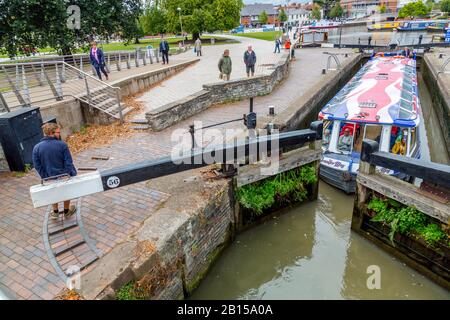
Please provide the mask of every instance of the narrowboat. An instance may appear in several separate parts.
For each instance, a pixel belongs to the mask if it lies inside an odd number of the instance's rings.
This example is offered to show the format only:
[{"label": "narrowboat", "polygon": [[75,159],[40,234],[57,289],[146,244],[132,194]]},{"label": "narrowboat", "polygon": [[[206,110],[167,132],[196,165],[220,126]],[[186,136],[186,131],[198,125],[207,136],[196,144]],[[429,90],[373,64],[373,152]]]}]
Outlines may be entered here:
[{"label": "narrowboat", "polygon": [[445,32],[448,27],[449,29],[450,25],[449,22],[445,21],[443,22],[437,22],[427,27],[427,31],[430,32]]},{"label": "narrowboat", "polygon": [[[389,152],[415,158],[420,158],[420,144],[418,127],[420,122],[420,104],[417,87],[416,60],[393,53],[386,53],[374,56],[357,73],[319,113],[319,119],[324,121],[323,146],[324,153],[320,166],[320,176],[322,180],[348,193],[354,193],[356,188],[356,177],[359,167],[361,147],[363,139],[371,139],[379,142],[380,151]],[[377,168],[378,171],[406,180],[408,178],[397,172],[383,168]]]},{"label": "narrowboat", "polygon": [[307,27],[310,29],[327,29],[338,28],[341,24],[340,22],[336,22],[323,20],[323,21],[316,22],[316,21],[312,23],[312,24]]},{"label": "narrowboat", "polygon": [[406,21],[400,24],[400,26],[396,28],[398,32],[413,31],[426,31],[428,27],[429,27],[436,23],[436,21],[430,21],[432,20],[428,21]]},{"label": "narrowboat", "polygon": [[390,31],[400,26],[402,22],[396,21],[398,22],[391,22],[375,24],[371,25],[367,27],[368,31]]}]

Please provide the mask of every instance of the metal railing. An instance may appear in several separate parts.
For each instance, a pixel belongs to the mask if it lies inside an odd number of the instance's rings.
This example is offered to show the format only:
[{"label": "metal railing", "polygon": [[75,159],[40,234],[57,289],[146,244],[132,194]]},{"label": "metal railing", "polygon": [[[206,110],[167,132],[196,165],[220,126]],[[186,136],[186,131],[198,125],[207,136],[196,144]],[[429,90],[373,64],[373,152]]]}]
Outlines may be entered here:
[{"label": "metal railing", "polygon": [[0,65],[0,113],[13,111],[15,109],[24,106],[42,106],[69,98],[75,98],[116,118],[123,120],[122,109],[120,103],[120,88],[111,86],[104,82],[90,75],[86,72],[62,61],[47,61],[43,62],[34,62]]}]

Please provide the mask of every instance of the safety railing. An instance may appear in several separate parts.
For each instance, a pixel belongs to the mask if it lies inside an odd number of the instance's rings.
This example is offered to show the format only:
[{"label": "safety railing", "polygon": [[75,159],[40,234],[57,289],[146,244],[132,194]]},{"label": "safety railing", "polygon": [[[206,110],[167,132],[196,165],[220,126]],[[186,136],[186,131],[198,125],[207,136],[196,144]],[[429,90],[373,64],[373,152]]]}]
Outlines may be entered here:
[{"label": "safety railing", "polygon": [[120,88],[113,87],[82,70],[62,61],[47,61],[43,62],[34,62],[0,65],[0,113],[12,111],[17,108],[24,106],[42,106],[69,98],[75,98],[88,104],[118,119],[123,119],[122,109],[120,102]]}]

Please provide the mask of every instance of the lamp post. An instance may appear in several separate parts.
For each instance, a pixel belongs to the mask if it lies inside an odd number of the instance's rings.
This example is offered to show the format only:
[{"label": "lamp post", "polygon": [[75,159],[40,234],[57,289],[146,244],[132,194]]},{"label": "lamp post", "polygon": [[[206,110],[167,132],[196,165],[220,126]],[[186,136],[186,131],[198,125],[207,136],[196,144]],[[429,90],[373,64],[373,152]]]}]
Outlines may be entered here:
[{"label": "lamp post", "polygon": [[179,6],[177,9],[178,13],[179,11],[179,15],[181,30],[182,40],[183,46],[183,48],[185,44],[184,41],[184,35],[182,22],[181,15],[181,9]]}]

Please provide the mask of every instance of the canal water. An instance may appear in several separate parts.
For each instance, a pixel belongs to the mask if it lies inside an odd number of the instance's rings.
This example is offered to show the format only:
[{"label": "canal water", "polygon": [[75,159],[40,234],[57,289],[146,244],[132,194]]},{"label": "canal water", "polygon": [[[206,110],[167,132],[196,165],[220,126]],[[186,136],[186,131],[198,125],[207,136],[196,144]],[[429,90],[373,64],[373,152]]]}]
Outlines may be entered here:
[{"label": "canal water", "polygon": [[[319,186],[319,196],[317,201],[281,211],[271,220],[237,236],[234,242],[226,249],[190,299],[366,299],[441,299],[450,300],[450,292],[434,283],[362,237],[350,230],[354,198],[322,182]],[[429,152],[433,161],[447,161],[440,153],[439,141],[440,133],[433,124],[437,117],[432,112],[430,95],[419,73],[419,81],[422,109],[427,110],[424,115],[430,122],[424,127],[430,145]],[[381,274],[381,289],[370,289],[366,286],[369,276],[368,269],[372,266],[379,267]]]}]

